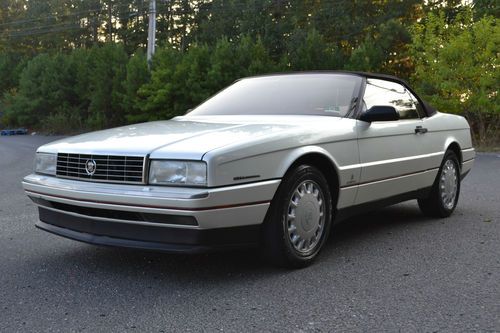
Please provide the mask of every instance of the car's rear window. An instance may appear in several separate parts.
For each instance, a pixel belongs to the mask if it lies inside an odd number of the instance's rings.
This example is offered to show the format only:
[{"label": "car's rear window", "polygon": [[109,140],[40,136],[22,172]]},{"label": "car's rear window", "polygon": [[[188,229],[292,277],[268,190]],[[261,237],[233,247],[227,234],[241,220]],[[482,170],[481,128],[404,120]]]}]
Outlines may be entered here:
[{"label": "car's rear window", "polygon": [[360,76],[344,74],[297,74],[295,75],[280,75],[249,78],[238,81],[192,110],[188,115],[259,115],[263,114],[318,115],[343,117],[351,110],[354,105],[362,80]]}]

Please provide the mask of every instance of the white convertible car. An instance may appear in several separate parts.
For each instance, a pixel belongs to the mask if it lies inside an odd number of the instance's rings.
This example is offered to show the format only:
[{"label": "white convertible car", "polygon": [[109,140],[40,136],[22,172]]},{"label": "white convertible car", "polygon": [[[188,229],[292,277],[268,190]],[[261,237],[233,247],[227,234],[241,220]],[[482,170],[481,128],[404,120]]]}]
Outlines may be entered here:
[{"label": "white convertible car", "polygon": [[404,81],[391,76],[345,72],[314,72],[261,76],[241,79],[183,116],[166,121],[149,122],[85,134],[61,140],[42,146],[37,150],[34,173],[24,178],[23,185],[27,194],[39,208],[39,228],[58,235],[88,243],[175,252],[194,252],[238,246],[255,246],[265,251],[267,257],[279,264],[294,267],[305,266],[317,256],[327,239],[333,224],[355,213],[416,198],[423,213],[437,217],[448,217],[457,205],[461,181],[471,169],[475,156],[468,123],[463,117],[437,112],[422,101]]}]

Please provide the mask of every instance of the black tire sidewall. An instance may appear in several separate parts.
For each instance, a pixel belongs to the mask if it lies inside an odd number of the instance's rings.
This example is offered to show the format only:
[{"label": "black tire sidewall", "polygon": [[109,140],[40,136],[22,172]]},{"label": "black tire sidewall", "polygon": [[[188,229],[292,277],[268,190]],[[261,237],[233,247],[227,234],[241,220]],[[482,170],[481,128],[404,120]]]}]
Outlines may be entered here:
[{"label": "black tire sidewall", "polygon": [[[456,155],[453,151],[447,151],[441,165],[436,182],[434,185],[435,197],[434,199],[437,200],[438,207],[442,216],[449,216],[455,209],[457,205],[459,197],[461,185],[460,175],[461,175],[460,165],[458,159]],[[445,207],[441,197],[439,185],[443,170],[445,165],[448,160],[451,160],[455,165],[456,170],[457,174],[457,191],[452,208]]]},{"label": "black tire sidewall", "polygon": [[[327,180],[317,168],[309,165],[301,165],[289,171],[281,184],[270,208],[273,211],[266,223],[270,224],[268,229],[273,229],[270,234],[274,234],[274,240],[270,239],[267,242],[276,242],[273,250],[280,252],[287,265],[298,267],[307,265],[318,255],[325,243],[330,232],[332,217],[332,196],[330,192]],[[310,180],[316,183],[320,187],[325,201],[325,223],[323,233],[319,242],[311,252],[306,254],[301,253],[295,250],[289,238],[286,215],[288,214],[289,201],[292,194],[299,185],[306,180]],[[263,235],[266,237],[273,235]]]}]

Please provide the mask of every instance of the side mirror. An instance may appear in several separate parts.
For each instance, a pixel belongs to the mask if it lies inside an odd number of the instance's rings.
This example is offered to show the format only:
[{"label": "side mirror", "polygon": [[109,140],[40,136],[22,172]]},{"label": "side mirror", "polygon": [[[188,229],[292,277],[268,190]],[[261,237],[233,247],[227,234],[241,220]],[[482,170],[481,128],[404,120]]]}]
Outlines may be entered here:
[{"label": "side mirror", "polygon": [[399,115],[395,108],[391,106],[373,106],[361,115],[359,119],[363,121],[369,122],[380,121],[394,121],[399,120]]}]

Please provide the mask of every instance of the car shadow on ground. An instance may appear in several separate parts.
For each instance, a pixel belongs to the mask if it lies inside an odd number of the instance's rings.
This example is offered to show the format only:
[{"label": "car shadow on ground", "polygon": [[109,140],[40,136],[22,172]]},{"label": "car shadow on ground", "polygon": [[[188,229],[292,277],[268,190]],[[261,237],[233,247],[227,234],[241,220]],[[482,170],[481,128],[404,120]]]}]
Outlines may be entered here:
[{"label": "car shadow on ground", "polygon": [[333,228],[327,248],[333,246],[350,242],[354,242],[369,235],[373,236],[375,234],[392,232],[412,226],[416,223],[420,224],[425,223],[432,223],[438,221],[427,217],[422,214],[415,201],[411,201],[406,203],[394,205],[357,216],[355,216],[340,222]]}]

